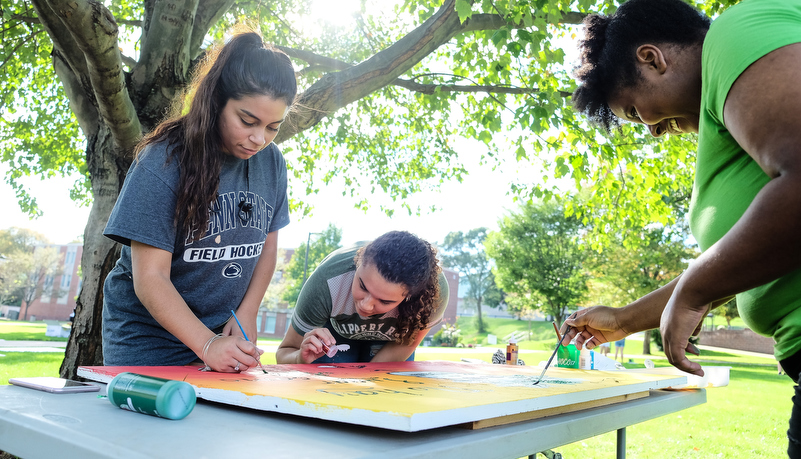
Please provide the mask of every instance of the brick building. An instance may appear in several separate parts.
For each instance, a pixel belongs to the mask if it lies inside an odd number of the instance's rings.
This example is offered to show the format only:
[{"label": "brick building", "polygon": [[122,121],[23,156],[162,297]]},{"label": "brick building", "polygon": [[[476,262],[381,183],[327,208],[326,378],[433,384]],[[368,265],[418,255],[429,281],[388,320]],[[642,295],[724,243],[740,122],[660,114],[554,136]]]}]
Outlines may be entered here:
[{"label": "brick building", "polygon": [[19,318],[25,320],[55,320],[68,321],[76,306],[76,299],[82,282],[78,275],[83,247],[81,243],[73,243],[64,245],[57,245],[37,246],[37,248],[57,248],[60,254],[61,266],[59,271],[61,274],[48,276],[43,280],[44,284],[41,296],[30,304],[26,309],[23,305],[20,312],[26,316]]},{"label": "brick building", "polygon": [[[61,255],[62,265],[60,270],[63,274],[49,277],[44,280],[43,294],[29,306],[25,312],[25,320],[53,320],[68,321],[76,306],[76,300],[81,284],[78,274],[83,247],[79,242],[65,245],[50,245],[41,247],[57,247]],[[257,329],[260,337],[283,338],[291,319],[292,309],[269,310],[262,307],[257,318]],[[449,300],[443,321],[451,324],[455,322],[457,315],[458,292],[459,284],[459,273],[443,267],[443,271],[449,284]],[[281,249],[281,254],[286,264],[291,259],[294,249]],[[272,281],[278,281],[284,272],[277,271]],[[428,335],[433,335],[440,327],[436,327]]]}]

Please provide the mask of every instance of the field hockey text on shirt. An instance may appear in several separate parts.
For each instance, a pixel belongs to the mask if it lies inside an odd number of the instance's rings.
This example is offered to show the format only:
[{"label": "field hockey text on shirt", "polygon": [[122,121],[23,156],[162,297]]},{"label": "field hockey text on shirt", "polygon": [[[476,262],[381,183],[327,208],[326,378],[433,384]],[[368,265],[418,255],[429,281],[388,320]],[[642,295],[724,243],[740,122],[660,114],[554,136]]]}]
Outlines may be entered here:
[{"label": "field hockey text on shirt", "polygon": [[258,243],[205,248],[189,248],[184,252],[183,259],[186,262],[215,262],[223,260],[229,260],[244,259],[258,257],[262,252],[264,241]]}]

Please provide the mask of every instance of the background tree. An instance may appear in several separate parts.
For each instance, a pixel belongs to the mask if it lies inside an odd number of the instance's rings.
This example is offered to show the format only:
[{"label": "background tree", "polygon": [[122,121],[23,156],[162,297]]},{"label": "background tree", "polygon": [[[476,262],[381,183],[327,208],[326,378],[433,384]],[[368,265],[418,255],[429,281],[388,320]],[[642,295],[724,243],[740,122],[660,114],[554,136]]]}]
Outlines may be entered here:
[{"label": "background tree", "polygon": [[739,312],[737,308],[737,302],[735,297],[728,302],[712,310],[711,313],[716,316],[724,318],[726,321],[728,329],[731,329],[731,321],[736,318],[739,318]]},{"label": "background tree", "polygon": [[24,228],[11,227],[0,231],[0,256],[5,256],[7,257],[16,252],[32,252],[35,246],[48,244],[51,242],[43,234]]},{"label": "background tree", "polygon": [[341,247],[342,229],[330,224],[322,233],[310,234],[308,248],[308,264],[306,263],[307,257],[307,244],[303,243],[296,249],[283,274],[286,279],[286,286],[282,297],[284,301],[288,302],[290,307],[294,307],[302,287],[308,277],[325,257],[333,251]]},{"label": "background tree", "polygon": [[482,316],[482,304],[497,308],[502,298],[502,293],[496,286],[491,264],[484,249],[484,241],[487,236],[487,228],[482,227],[464,233],[460,231],[448,233],[439,248],[443,266],[454,269],[460,273],[460,283],[463,279],[468,287],[465,296],[465,301],[475,305],[477,312],[476,321],[478,333],[486,332]]},{"label": "background tree", "polygon": [[[118,257],[118,248],[101,234],[131,161],[131,150],[143,133],[150,131],[180,96],[208,41],[220,38],[232,24],[246,20],[258,24],[267,41],[277,44],[296,62],[301,85],[299,110],[291,115],[275,142],[282,144],[292,176],[305,185],[307,194],[336,186],[356,207],[365,208],[376,191],[399,199],[399,207],[414,212],[403,199],[411,193],[460,177],[469,172],[452,147],[457,138],[477,139],[485,144],[480,168],[506,161],[542,163],[542,172],[512,181],[511,190],[529,199],[562,193],[555,178],[570,178],[577,188],[595,190],[588,201],[571,203],[566,210],[596,221],[597,244],[615,228],[641,228],[652,222],[670,223],[674,217],[662,198],[678,188],[691,189],[694,137],[653,139],[643,130],[624,129],[614,138],[605,137],[575,118],[568,99],[574,86],[562,46],[572,47],[577,25],[590,12],[614,10],[616,0],[479,0],[363,0],[350,19],[336,24],[326,21],[342,9],[341,2],[302,0],[123,0],[102,3],[90,0],[7,0],[2,3],[3,46],[0,50],[0,159],[10,167],[5,180],[16,188],[22,210],[37,214],[36,200],[18,182],[23,175],[84,174],[71,193],[76,200],[93,203],[84,236],[83,281],[61,374],[73,378],[78,365],[100,364],[102,357],[100,334],[103,280]],[[712,15],[733,2],[709,0],[700,5]]]},{"label": "background tree", "polygon": [[285,273],[289,260],[287,260],[287,250],[283,249],[278,249],[276,266],[274,274],[262,300],[261,307],[265,307],[269,310],[275,310],[282,309],[286,307],[285,301],[283,299],[289,280]]},{"label": "background tree", "polygon": [[14,257],[12,263],[18,271],[17,276],[21,290],[21,306],[19,320],[26,320],[30,304],[43,295],[59,296],[61,292],[60,288],[54,284],[53,279],[62,274],[63,258],[57,247],[38,246],[30,252],[24,253],[17,253]]},{"label": "background tree", "polygon": [[17,279],[11,268],[9,261],[5,256],[0,256],[0,305],[18,305],[17,303],[21,304],[21,301],[16,294],[17,290]]},{"label": "background tree", "polygon": [[[613,244],[605,246],[602,252],[596,253],[588,264],[593,276],[589,305],[600,304],[611,306],[624,306],[659,288],[668,283],[684,271],[689,261],[697,256],[697,249],[685,242],[688,236],[686,227],[678,226],[667,228],[655,226],[642,232],[639,241],[630,240],[627,245],[619,236]],[[650,355],[651,330],[646,330],[643,342],[643,354]]]},{"label": "background tree", "polygon": [[24,294],[24,287],[31,264],[30,258],[36,246],[50,243],[44,235],[28,229],[12,227],[0,231],[0,304],[21,306]]},{"label": "background tree", "polygon": [[522,310],[540,310],[547,315],[553,316],[558,323],[562,322],[569,308],[575,308],[585,295],[589,276],[585,271],[584,263],[588,252],[582,247],[579,238],[585,226],[574,216],[565,216],[564,209],[555,201],[545,203],[527,203],[521,206],[518,213],[511,213],[499,222],[499,230],[489,234],[485,242],[487,254],[494,262],[496,282],[507,294],[507,302]]}]

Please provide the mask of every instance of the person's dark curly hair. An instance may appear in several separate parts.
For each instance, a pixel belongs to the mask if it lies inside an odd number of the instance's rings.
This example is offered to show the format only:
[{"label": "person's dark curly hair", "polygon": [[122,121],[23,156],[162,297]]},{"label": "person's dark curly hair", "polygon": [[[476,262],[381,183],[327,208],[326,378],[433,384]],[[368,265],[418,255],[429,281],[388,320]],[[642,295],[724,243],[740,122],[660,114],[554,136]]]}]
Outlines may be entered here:
[{"label": "person's dark curly hair", "polygon": [[608,101],[620,88],[634,86],[642,79],[636,64],[635,54],[638,47],[644,44],[667,44],[685,47],[701,44],[712,22],[709,18],[682,0],[629,0],[620,6],[618,10],[610,16],[595,14],[587,16],[584,20],[585,38],[579,42],[580,61],[573,74],[579,84],[571,99],[577,111],[586,115],[591,122],[602,127],[608,132],[619,125],[619,121],[608,106]]},{"label": "person's dark curly hair", "polygon": [[407,297],[398,306],[399,317],[397,331],[395,337],[396,342],[407,345],[412,343],[418,331],[427,329],[431,314],[437,310],[440,293],[439,277],[441,270],[437,258],[437,250],[430,243],[408,232],[400,231],[392,231],[382,235],[358,251],[354,260],[357,267],[368,264],[374,265],[382,277],[390,283],[403,285],[406,289]]}]

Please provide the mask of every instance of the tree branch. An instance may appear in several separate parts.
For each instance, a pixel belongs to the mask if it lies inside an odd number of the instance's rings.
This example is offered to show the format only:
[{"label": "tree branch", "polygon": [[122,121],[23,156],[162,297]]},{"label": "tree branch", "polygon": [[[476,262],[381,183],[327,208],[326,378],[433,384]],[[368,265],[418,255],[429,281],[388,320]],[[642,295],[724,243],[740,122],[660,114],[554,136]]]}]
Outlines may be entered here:
[{"label": "tree branch", "polygon": [[56,12],[62,23],[69,31],[77,46],[84,55],[89,77],[99,111],[113,135],[116,144],[124,151],[130,150],[141,137],[141,129],[137,115],[128,93],[122,68],[122,61],[117,39],[118,29],[112,15],[101,3],[83,0],[50,0],[52,11]]},{"label": "tree branch", "polygon": [[82,86],[78,76],[72,71],[58,51],[54,50],[52,54],[54,70],[58,76],[69,102],[70,108],[76,117],[85,137],[88,139],[96,135],[99,127],[98,119],[99,115],[97,109],[93,103],[93,98],[88,97]]},{"label": "tree branch", "polygon": [[[515,94],[519,95],[526,94],[531,94],[539,92],[539,88],[525,88],[505,86],[477,85],[457,85],[435,84],[423,84],[412,81],[399,78],[392,82],[393,85],[401,87],[417,92],[425,94],[432,94],[436,92],[450,92],[473,93],[483,92],[494,94]],[[564,97],[572,96],[572,93],[564,91],[559,92]]]},{"label": "tree branch", "polygon": [[34,32],[28,36],[24,39],[20,39],[10,52],[7,53],[7,58],[0,63],[0,72],[5,66],[12,58],[16,58],[15,55],[19,48],[35,38],[35,36],[45,31],[43,30],[39,30]]},{"label": "tree branch", "polygon": [[137,61],[134,59],[130,57],[123,54],[121,54],[121,58],[122,62],[130,68],[132,68],[136,65]]},{"label": "tree branch", "polygon": [[169,106],[175,94],[185,83],[191,67],[191,45],[194,19],[197,13],[199,0],[164,0],[148,3],[152,8],[152,14],[146,19],[143,31],[140,58],[131,75],[132,90],[134,94],[134,101],[144,113],[162,112],[164,107]]},{"label": "tree branch", "polygon": [[[514,24],[509,23],[506,19],[497,14],[473,14],[463,25],[461,32],[470,32],[484,30],[495,30],[502,27],[521,28],[527,28],[527,26],[521,22]],[[562,12],[562,17],[558,19],[554,17],[546,19],[549,24],[581,24],[584,18],[589,13],[571,12]]]},{"label": "tree branch", "polygon": [[[525,28],[522,23],[511,24],[502,17],[492,14],[478,14],[461,23],[454,8],[455,0],[445,0],[440,8],[429,19],[389,47],[377,53],[364,62],[354,65],[308,52],[284,47],[280,48],[289,55],[314,65],[339,70],[324,76],[298,97],[298,110],[290,116],[290,122],[284,124],[275,141],[279,143],[315,125],[335,111],[383,87],[392,84],[423,92],[435,90],[438,85],[423,85],[398,78],[431,53],[458,34],[472,31],[497,29],[501,27]],[[561,23],[580,23],[586,14],[580,13],[563,13],[562,17],[555,21]],[[455,86],[445,86],[446,90],[463,90],[473,92],[486,92],[489,87]],[[536,90],[497,87],[498,92],[517,93],[529,93]]]},{"label": "tree branch", "polygon": [[87,71],[86,62],[83,54],[77,45],[74,38],[69,30],[54,11],[46,0],[32,0],[33,6],[37,13],[40,23],[49,36],[54,46],[54,51],[59,53],[60,57],[64,60],[74,74],[81,79],[81,84],[83,88],[88,94],[92,93],[90,80],[86,77]]},{"label": "tree branch", "polygon": [[309,51],[301,50],[284,46],[275,46],[275,48],[279,49],[290,57],[303,61],[309,64],[316,65],[323,69],[336,71],[347,70],[355,65],[340,60],[320,55]]},{"label": "tree branch", "polygon": [[231,7],[235,0],[204,0],[198,4],[191,36],[189,49],[190,55],[190,59],[194,59],[200,55],[204,37],[209,30]]},{"label": "tree branch", "polygon": [[455,35],[462,26],[454,9],[454,0],[445,0],[442,7],[421,25],[386,49],[381,51],[365,61],[342,71],[325,75],[298,97],[298,104],[301,108],[291,117],[291,122],[286,123],[276,139],[277,143],[313,126],[331,113],[389,84]]}]

